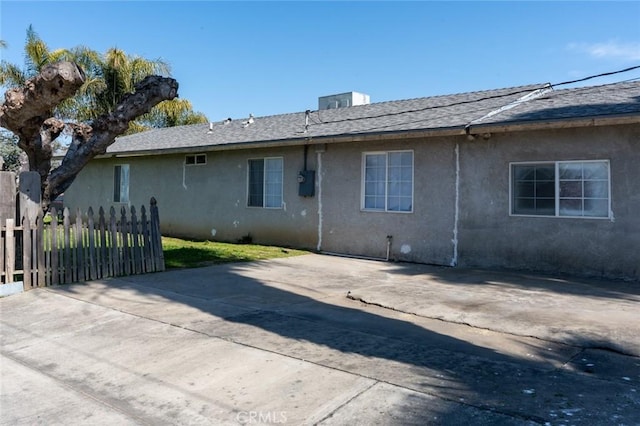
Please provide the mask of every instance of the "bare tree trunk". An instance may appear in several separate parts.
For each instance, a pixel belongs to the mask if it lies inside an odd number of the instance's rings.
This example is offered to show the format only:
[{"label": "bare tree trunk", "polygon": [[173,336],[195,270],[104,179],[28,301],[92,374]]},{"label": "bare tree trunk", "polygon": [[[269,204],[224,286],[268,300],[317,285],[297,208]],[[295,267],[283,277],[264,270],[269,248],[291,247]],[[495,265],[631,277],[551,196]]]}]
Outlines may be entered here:
[{"label": "bare tree trunk", "polygon": [[84,72],[75,64],[68,61],[46,66],[39,75],[27,81],[23,88],[11,89],[5,93],[5,101],[0,108],[0,125],[14,132],[19,138],[19,147],[23,149],[28,157],[30,170],[39,172],[41,178],[42,200],[43,209],[47,210],[51,201],[69,187],[82,168],[96,155],[103,154],[116,138],[127,130],[130,121],[147,112],[161,101],[177,98],[178,83],[175,79],[157,76],[149,76],[137,85],[134,93],[126,95],[113,112],[96,118],[91,124],[81,124],[67,123],[73,131],[71,144],[60,166],[51,172],[52,143],[65,128],[65,123],[51,116],[55,106],[75,93],[85,81]]},{"label": "bare tree trunk", "polygon": [[39,172],[43,183],[50,170],[53,152],[51,144],[60,134],[64,129],[64,122],[52,117],[52,110],[62,101],[72,96],[81,87],[85,80],[85,74],[75,63],[67,62],[61,62],[44,67],[39,75],[28,80],[23,87],[8,90],[5,94],[5,101],[0,108],[0,125],[12,131],[19,139],[18,145],[28,156],[30,170]]}]

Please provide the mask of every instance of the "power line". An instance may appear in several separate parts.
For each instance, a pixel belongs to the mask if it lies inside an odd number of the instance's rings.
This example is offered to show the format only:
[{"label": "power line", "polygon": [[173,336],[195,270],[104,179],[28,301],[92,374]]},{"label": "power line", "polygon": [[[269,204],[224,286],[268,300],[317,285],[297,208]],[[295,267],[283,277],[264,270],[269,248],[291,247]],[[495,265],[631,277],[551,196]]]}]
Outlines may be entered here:
[{"label": "power line", "polygon": [[625,69],[616,71],[603,73],[586,77],[580,79],[569,81],[553,84],[551,84],[552,87],[570,84],[589,80],[595,78],[606,76],[613,75],[630,71],[640,68],[640,66],[634,66]]},{"label": "power line", "polygon": [[524,89],[496,95],[487,96],[471,100],[459,101],[441,105],[435,105],[409,110],[400,111],[391,113],[386,113],[372,116],[348,118],[330,121],[323,121],[320,116],[320,110],[316,111],[320,123],[313,122],[314,125],[327,124],[333,124],[337,123],[372,119],[388,117],[424,111],[474,103],[493,99],[497,99],[520,94],[527,93],[547,87],[554,87],[576,83],[600,77],[618,74],[631,71],[636,69],[640,69],[640,66],[634,66],[625,69],[593,75],[579,79],[552,84],[548,83],[541,87]]}]

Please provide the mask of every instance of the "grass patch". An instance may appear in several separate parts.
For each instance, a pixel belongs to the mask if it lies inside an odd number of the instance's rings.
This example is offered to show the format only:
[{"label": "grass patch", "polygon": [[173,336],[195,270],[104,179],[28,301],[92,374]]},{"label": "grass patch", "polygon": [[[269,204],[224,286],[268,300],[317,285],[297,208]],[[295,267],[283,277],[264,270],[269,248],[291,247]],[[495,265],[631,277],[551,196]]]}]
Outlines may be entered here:
[{"label": "grass patch", "polygon": [[162,236],[163,250],[166,268],[190,268],[230,262],[243,262],[267,259],[288,257],[308,254],[308,251],[271,246],[266,246],[251,244],[236,244],[205,241],[194,241]]}]

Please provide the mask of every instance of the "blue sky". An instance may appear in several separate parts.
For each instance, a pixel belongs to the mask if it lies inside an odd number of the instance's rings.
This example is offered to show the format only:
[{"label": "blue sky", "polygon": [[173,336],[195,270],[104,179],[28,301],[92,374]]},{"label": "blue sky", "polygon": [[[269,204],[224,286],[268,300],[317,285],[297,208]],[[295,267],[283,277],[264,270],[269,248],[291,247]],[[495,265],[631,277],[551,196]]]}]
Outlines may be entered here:
[{"label": "blue sky", "polygon": [[[353,91],[366,93],[375,102],[516,86],[531,83],[560,82],[640,65],[640,2],[591,1],[481,2],[417,2],[316,1],[312,2],[126,1],[1,1],[0,38],[10,45],[0,52],[3,60],[22,65],[26,29],[30,24],[51,49],[84,45],[101,52],[113,47],[151,59],[162,58],[172,66],[172,74],[180,84],[179,95],[191,101],[195,110],[205,113],[211,121],[244,118],[250,113],[260,116],[317,109],[317,96]],[[640,69],[608,78],[592,80],[585,84],[601,84],[640,77]]]}]

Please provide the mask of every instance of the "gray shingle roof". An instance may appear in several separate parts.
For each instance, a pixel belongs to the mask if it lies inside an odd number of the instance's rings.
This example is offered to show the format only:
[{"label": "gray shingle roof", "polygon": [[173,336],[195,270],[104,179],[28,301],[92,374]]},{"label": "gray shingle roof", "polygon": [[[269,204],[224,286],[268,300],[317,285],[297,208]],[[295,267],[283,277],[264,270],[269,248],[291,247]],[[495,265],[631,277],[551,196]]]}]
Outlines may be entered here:
[{"label": "gray shingle roof", "polygon": [[[640,81],[596,86],[556,90],[549,90],[548,85],[540,84],[458,94],[384,102],[329,110],[313,111],[309,114],[308,126],[305,132],[305,112],[278,115],[254,118],[254,122],[247,126],[243,124],[247,119],[232,120],[228,125],[221,122],[214,123],[210,133],[208,124],[201,124],[151,130],[117,139],[107,152],[111,154],[141,153],[159,151],[181,151],[213,148],[249,146],[266,143],[303,143],[310,138],[318,142],[325,138],[370,136],[418,131],[441,132],[456,130],[462,133],[468,124],[482,126],[573,119],[630,115],[640,116]],[[531,93],[546,86],[547,90],[537,97],[530,97]],[[519,101],[524,96],[531,99]]]}]

